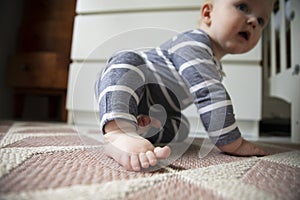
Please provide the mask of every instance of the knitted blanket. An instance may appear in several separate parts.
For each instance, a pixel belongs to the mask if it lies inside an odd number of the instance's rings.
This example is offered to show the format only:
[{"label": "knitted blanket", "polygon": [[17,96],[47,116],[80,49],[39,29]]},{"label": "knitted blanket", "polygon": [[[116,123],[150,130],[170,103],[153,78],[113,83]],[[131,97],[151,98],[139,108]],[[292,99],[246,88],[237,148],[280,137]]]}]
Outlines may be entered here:
[{"label": "knitted blanket", "polygon": [[98,139],[102,134],[95,128],[86,127],[82,129],[67,124],[22,122],[0,122],[0,199],[57,199],[181,199],[296,199],[300,199],[300,145],[268,143],[264,142],[257,143],[272,154],[264,157],[239,157],[227,155],[221,152],[204,139],[196,139],[179,155],[172,154],[174,159],[169,163],[156,169],[142,172],[130,172],[125,170],[112,160],[103,154],[102,144]]}]

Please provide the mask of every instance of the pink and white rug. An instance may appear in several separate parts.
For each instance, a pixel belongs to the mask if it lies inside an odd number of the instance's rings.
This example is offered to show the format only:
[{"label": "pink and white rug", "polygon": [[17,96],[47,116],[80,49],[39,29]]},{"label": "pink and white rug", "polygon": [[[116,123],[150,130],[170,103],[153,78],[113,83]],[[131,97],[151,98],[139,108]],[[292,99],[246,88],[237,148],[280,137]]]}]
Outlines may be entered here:
[{"label": "pink and white rug", "polygon": [[199,149],[204,146],[201,139],[195,140],[185,153],[169,165],[153,172],[129,172],[125,170],[112,160],[104,155],[102,151],[102,145],[93,138],[101,133],[95,128],[87,129],[84,135],[80,134],[78,129],[74,126],[54,123],[5,122],[0,122],[0,199],[57,199],[185,199],[300,199],[300,146],[287,144],[257,143],[272,154],[265,157],[240,157],[230,156],[222,153],[214,147],[204,158],[199,158]]}]

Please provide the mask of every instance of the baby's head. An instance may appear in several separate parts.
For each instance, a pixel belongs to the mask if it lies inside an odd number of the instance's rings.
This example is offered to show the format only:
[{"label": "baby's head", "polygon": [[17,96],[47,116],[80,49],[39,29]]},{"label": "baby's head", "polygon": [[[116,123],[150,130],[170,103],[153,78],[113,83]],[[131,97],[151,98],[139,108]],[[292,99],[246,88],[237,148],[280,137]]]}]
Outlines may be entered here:
[{"label": "baby's head", "polygon": [[214,52],[219,59],[229,53],[235,54],[240,53],[244,53],[252,49],[258,42],[263,30],[266,26],[268,22],[273,9],[273,7],[275,0],[204,0],[201,9],[200,28],[206,32],[210,37],[212,39]]},{"label": "baby's head", "polygon": [[[214,6],[219,4],[230,3],[244,3],[251,2],[251,0],[228,0],[230,1],[222,0],[202,0],[202,7],[206,5],[210,5]],[[263,0],[259,1],[260,0],[256,1],[252,1],[252,3],[259,5],[261,8],[265,9],[269,9],[270,7],[272,10],[275,5],[275,2],[278,2],[278,0]],[[201,24],[203,17],[201,12],[200,20],[200,24]],[[263,3],[264,3],[264,5],[260,4]]]}]

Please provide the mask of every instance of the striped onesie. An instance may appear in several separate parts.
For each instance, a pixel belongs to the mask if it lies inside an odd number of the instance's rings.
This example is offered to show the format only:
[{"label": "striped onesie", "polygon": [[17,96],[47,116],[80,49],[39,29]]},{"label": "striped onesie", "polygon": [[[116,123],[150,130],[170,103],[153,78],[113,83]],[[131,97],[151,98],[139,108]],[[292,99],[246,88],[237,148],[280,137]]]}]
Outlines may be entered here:
[{"label": "striped onesie", "polygon": [[231,143],[241,136],[240,132],[236,124],[231,101],[229,96],[225,88],[221,82],[223,74],[221,65],[214,57],[210,40],[207,34],[201,30],[197,29],[179,34],[158,47],[145,52],[125,51],[118,52],[109,59],[96,84],[96,94],[99,104],[101,124],[101,129],[109,121],[117,119],[127,120],[137,126],[137,116],[142,114],[151,116],[161,121],[163,127],[160,129],[152,128],[146,133],[142,135],[153,143],[167,143],[173,141],[181,141],[185,139],[189,132],[189,125],[188,121],[181,111],[193,103],[196,105],[199,114],[202,122],[211,140],[218,146],[222,146]]}]

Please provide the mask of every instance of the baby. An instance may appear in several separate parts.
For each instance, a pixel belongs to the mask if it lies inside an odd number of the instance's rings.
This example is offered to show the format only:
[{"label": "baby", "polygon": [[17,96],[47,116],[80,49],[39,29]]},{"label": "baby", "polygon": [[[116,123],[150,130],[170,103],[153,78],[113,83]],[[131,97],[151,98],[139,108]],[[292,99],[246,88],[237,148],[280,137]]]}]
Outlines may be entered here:
[{"label": "baby", "polygon": [[189,135],[189,124],[187,119],[182,115],[181,111],[193,103],[195,104],[205,128],[212,142],[222,151],[229,154],[243,156],[255,155],[260,156],[267,155],[267,152],[242,138],[235,120],[232,103],[222,81],[223,73],[220,61],[225,54],[236,54],[248,52],[257,44],[268,21],[273,8],[274,0],[208,0],[201,6],[201,16],[199,29],[188,31],[174,37],[160,46],[145,52],[123,51],[116,54],[110,58],[103,72],[96,85],[100,111],[101,126],[106,142],[104,148],[105,154],[113,159],[128,170],[139,171],[156,165],[159,159],[167,159],[172,151],[168,145],[162,147],[154,146],[154,144],[167,144],[172,141],[181,142]]}]

